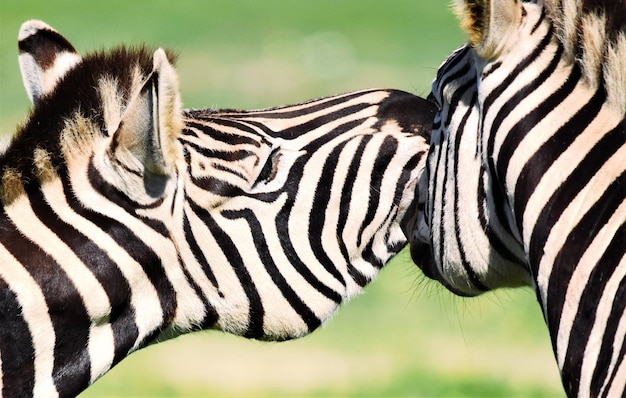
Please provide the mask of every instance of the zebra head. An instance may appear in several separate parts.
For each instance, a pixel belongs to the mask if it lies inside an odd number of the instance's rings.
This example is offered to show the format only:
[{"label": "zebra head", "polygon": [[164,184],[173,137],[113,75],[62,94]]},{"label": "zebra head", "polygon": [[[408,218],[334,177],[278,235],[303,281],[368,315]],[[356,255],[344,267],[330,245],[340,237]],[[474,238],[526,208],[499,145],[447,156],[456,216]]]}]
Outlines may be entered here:
[{"label": "zebra head", "polygon": [[[441,109],[435,120],[420,197],[428,198],[413,241],[432,245],[432,254],[421,265],[426,273],[461,295],[473,295],[499,287],[527,285],[534,286],[547,323],[567,394],[571,396],[623,396],[626,383],[626,365],[624,280],[626,273],[626,161],[626,2],[607,0],[548,0],[542,1],[482,0],[457,2],[460,19],[470,38],[469,43],[450,55],[439,69],[430,94]],[[424,246],[413,242],[418,262]]]},{"label": "zebra head", "polygon": [[413,259],[422,269],[426,275],[439,281],[450,290],[461,296],[473,296],[497,287],[526,285],[533,284],[525,262],[522,244],[515,229],[515,220],[499,180],[491,171],[490,159],[485,155],[486,139],[483,122],[481,80],[488,59],[495,65],[512,50],[512,43],[517,43],[522,32],[528,29],[529,17],[523,16],[532,5],[511,0],[497,1],[457,1],[457,12],[469,37],[469,43],[452,53],[442,64],[433,83],[430,99],[437,103],[439,110],[434,122],[426,170],[420,179],[420,200],[427,202],[420,205],[411,246]]},{"label": "zebra head", "polygon": [[[606,2],[482,0],[456,2],[456,10],[462,26],[469,36],[469,43],[452,53],[442,64],[433,83],[431,97],[441,108],[435,119],[426,173],[422,177],[420,197],[429,199],[417,216],[420,221],[412,239],[416,263],[421,264],[426,274],[438,280],[458,294],[473,295],[495,288],[535,284],[536,272],[530,267],[528,253],[531,227],[523,225],[522,183],[529,174],[518,176],[525,160],[511,157],[517,144],[505,138],[515,131],[518,143],[538,122],[539,115],[547,115],[541,127],[551,122],[558,127],[566,121],[556,113],[537,107],[537,102],[550,92],[549,84],[570,84],[562,88],[563,92],[577,83],[605,91],[607,106],[617,110],[617,120],[626,108],[626,98],[623,55],[626,51],[623,2]],[[544,142],[539,139],[533,143],[524,142],[531,150]],[[542,87],[539,83],[549,77],[554,78]],[[573,68],[578,74],[565,79]],[[432,244],[432,255],[425,255]],[[558,100],[554,97],[550,103],[555,106]]]},{"label": "zebra head", "polygon": [[[93,54],[83,59],[66,38],[41,21],[33,20],[23,24],[19,34],[19,62],[25,88],[34,106],[30,119],[14,138],[12,150],[25,140],[39,148],[37,141],[44,128],[52,130],[48,141],[57,139],[62,148],[61,158],[66,159],[84,157],[83,149],[92,154],[94,162],[113,169],[114,173],[104,172],[110,183],[134,201],[148,203],[163,196],[166,182],[170,179],[177,158],[175,143],[183,127],[177,75],[164,50],[159,49],[151,53],[145,48],[132,49],[120,47],[112,51]],[[100,156],[90,148],[101,136],[110,137],[109,148]],[[11,203],[10,189],[5,196],[5,201]]]},{"label": "zebra head", "polygon": [[[24,23],[19,36],[20,62],[24,83],[35,108],[0,158],[3,215],[0,221],[0,284],[12,301],[2,308],[17,308],[10,323],[1,325],[0,351],[21,352],[30,372],[3,361],[0,375],[6,395],[26,384],[45,396],[74,394],[87,386],[132,351],[159,340],[197,329],[218,329],[252,338],[280,341],[305,335],[327,320],[343,302],[357,293],[406,242],[403,230],[410,224],[418,174],[423,170],[435,106],[411,94],[392,90],[366,90],[314,100],[291,106],[254,111],[181,109],[177,75],[166,51],[123,47],[81,56],[58,32],[38,20]],[[20,346],[5,347],[2,342],[17,340]]]}]

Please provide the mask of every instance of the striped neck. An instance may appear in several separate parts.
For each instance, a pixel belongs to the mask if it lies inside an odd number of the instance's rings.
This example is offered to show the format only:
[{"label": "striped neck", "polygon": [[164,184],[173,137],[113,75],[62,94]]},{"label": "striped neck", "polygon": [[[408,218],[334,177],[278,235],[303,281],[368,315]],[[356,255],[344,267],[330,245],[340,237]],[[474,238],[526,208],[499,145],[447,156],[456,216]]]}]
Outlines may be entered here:
[{"label": "striped neck", "polygon": [[433,84],[432,97],[440,106],[440,114],[435,120],[428,160],[428,205],[433,261],[422,266],[425,273],[461,295],[476,295],[494,288],[533,284],[545,315],[567,395],[619,396],[626,383],[626,326],[625,320],[626,238],[626,161],[626,91],[624,75],[626,59],[625,3],[613,1],[552,0],[529,2],[491,0],[476,2],[460,2],[460,14],[471,33],[478,33],[469,44],[452,54],[442,65]]},{"label": "striped neck", "polygon": [[[512,230],[517,230],[542,296],[543,305],[548,285],[545,275],[550,274],[557,253],[546,251],[546,247],[560,247],[566,237],[561,235],[581,221],[581,217],[589,210],[588,206],[600,199],[599,195],[618,178],[624,127],[623,122],[624,112],[620,112],[607,102],[606,93],[602,87],[593,88],[582,78],[579,66],[566,59],[549,20],[542,13],[527,36],[529,40],[520,42],[515,51],[479,69],[478,105],[482,112],[481,142],[484,149],[483,161],[505,193],[513,221]],[[599,175],[607,178],[593,178]]]},{"label": "striped neck", "polygon": [[[520,42],[515,52],[499,58],[497,62],[486,64],[480,73],[479,100],[483,117],[482,134],[485,163],[505,193],[514,224],[510,229],[518,231],[552,338],[558,362],[569,391],[599,391],[603,386],[591,385],[604,378],[593,378],[598,358],[609,358],[614,363],[601,371],[614,371],[625,354],[612,344],[614,338],[622,341],[626,330],[621,330],[617,323],[622,316],[623,306],[615,307],[615,290],[626,275],[626,259],[624,255],[624,221],[626,217],[626,203],[624,197],[626,146],[626,126],[623,109],[615,109],[602,85],[591,87],[579,65],[567,60],[548,20],[539,22],[527,36],[529,40]],[[571,383],[580,378],[580,384]]]}]

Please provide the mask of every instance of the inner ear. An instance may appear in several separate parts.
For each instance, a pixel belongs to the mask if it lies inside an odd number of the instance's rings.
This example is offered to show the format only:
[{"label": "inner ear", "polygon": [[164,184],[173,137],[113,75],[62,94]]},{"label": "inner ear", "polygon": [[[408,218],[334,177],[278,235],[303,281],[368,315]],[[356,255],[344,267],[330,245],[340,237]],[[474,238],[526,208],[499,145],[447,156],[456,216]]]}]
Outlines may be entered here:
[{"label": "inner ear", "polygon": [[130,173],[142,177],[144,190],[150,197],[158,197],[162,196],[169,178],[168,172],[161,153],[159,139],[158,90],[157,77],[153,72],[143,85],[139,92],[132,98],[123,114],[118,128],[113,137],[112,146],[112,152],[117,164],[122,165],[122,173]]}]

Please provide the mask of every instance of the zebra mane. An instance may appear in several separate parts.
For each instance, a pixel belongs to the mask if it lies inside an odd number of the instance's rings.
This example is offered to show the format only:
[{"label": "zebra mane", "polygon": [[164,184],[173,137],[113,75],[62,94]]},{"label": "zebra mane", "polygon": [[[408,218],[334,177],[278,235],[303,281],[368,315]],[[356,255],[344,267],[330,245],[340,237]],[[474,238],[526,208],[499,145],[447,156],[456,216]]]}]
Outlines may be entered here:
[{"label": "zebra mane", "polygon": [[580,66],[584,77],[591,87],[599,87],[604,84],[608,96],[609,102],[621,111],[626,111],[626,2],[622,0],[546,0],[546,10],[554,24],[557,36],[564,48],[566,57],[572,62],[577,62]]},{"label": "zebra mane", "polygon": [[[580,65],[584,81],[593,89],[604,88],[607,94],[608,102],[611,106],[621,112],[626,112],[626,0],[528,0],[523,3],[534,3],[543,7],[548,17],[553,23],[557,38],[563,47],[566,61]],[[477,49],[483,58],[491,59],[497,56],[503,44],[508,42],[505,36],[511,26],[518,26],[522,21],[523,13],[521,9],[523,5],[517,0],[454,0],[454,7],[462,29],[469,35],[469,44]]]},{"label": "zebra mane", "polygon": [[[144,46],[130,47],[121,46],[107,51],[98,51],[87,55],[58,81],[53,90],[40,98],[32,109],[26,121],[19,127],[4,151],[0,153],[0,197],[3,204],[7,205],[28,190],[29,184],[45,182],[47,178],[55,175],[64,162],[67,151],[79,151],[88,148],[96,136],[110,135],[115,132],[109,130],[118,123],[122,113],[134,92],[151,72],[153,67],[153,51]],[[168,59],[174,59],[174,55],[168,53]]]}]

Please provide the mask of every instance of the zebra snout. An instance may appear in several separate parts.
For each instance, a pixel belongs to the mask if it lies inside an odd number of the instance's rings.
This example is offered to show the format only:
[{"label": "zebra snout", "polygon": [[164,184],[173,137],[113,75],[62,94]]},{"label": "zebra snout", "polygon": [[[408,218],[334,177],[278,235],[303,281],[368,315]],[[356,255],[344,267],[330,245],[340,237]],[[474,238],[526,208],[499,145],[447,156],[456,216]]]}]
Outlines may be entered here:
[{"label": "zebra snout", "polygon": [[[403,223],[403,229],[409,242],[411,258],[414,264],[418,266],[427,277],[431,279],[441,281],[441,277],[438,271],[432,254],[428,228],[424,221],[423,205],[419,205],[413,206],[414,210],[409,217],[406,217]],[[416,192],[416,197],[419,195]]]},{"label": "zebra snout", "polygon": [[423,242],[413,240],[410,243],[410,252],[412,261],[421,269],[425,276],[430,279],[437,280],[441,280],[438,276],[439,274],[437,271],[436,266],[433,260],[431,252],[431,246]]}]

